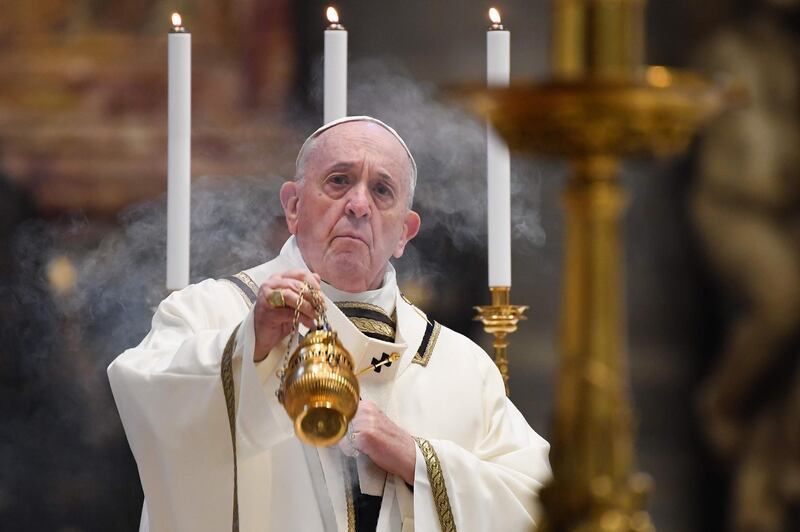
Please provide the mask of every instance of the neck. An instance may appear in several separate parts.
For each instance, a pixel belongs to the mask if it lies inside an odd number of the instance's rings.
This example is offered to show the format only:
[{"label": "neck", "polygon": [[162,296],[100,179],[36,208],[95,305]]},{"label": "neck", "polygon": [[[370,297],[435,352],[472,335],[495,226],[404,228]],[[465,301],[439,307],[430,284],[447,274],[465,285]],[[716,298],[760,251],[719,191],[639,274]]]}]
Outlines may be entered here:
[{"label": "neck", "polygon": [[301,269],[306,269],[314,273],[319,274],[327,285],[340,291],[355,294],[378,290],[384,287],[388,276],[390,286],[396,287],[394,269],[387,260],[377,272],[363,272],[359,264],[352,263],[338,267],[322,268],[319,263],[314,263],[307,258],[309,254],[304,253],[296,236],[292,236],[286,243],[281,251],[295,266]]},{"label": "neck", "polygon": [[376,273],[364,272],[352,263],[347,264],[331,265],[327,269],[320,264],[312,262],[314,255],[304,253],[300,242],[295,235],[294,240],[295,244],[294,248],[298,258],[308,270],[321,276],[326,283],[338,290],[351,293],[359,293],[367,291],[381,289],[389,266],[388,260]]},{"label": "neck", "polygon": [[363,277],[331,275],[322,278],[326,283],[337,289],[345,292],[356,293],[380,289],[383,285],[386,272],[386,265],[371,279]]},{"label": "neck", "polygon": [[323,291],[328,298],[335,302],[355,302],[368,304],[377,306],[383,309],[384,313],[390,316],[394,313],[397,293],[397,289],[396,280],[393,272],[389,270],[389,266],[384,277],[381,278],[382,282],[369,289],[362,289],[359,287],[352,288],[352,287],[343,288],[344,285],[340,284],[334,285],[323,281],[322,286]]}]

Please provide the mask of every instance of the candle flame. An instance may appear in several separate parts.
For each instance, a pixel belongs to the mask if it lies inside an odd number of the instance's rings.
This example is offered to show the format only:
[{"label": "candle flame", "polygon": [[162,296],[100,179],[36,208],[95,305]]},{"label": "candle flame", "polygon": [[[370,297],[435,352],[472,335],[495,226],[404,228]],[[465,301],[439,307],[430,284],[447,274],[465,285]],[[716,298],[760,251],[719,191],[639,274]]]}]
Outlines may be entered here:
[{"label": "candle flame", "polygon": [[499,11],[496,8],[492,7],[489,10],[489,17],[492,23],[495,24],[499,24],[501,23],[501,19]]},{"label": "candle flame", "polygon": [[172,14],[171,18],[173,26],[180,27],[182,24],[182,19],[180,15],[177,12]]},{"label": "candle flame", "polygon": [[47,264],[46,269],[46,273],[49,284],[53,291],[62,296],[70,293],[75,287],[77,280],[77,270],[70,260],[65,255],[59,255],[50,260]]},{"label": "candle flame", "polygon": [[647,68],[646,75],[647,81],[652,85],[658,88],[664,88],[669,87],[672,83],[672,74],[666,67],[660,66],[652,66]]},{"label": "candle flame", "polygon": [[337,11],[334,7],[330,6],[328,6],[326,14],[328,19],[330,23],[335,24],[339,22],[339,16]]}]

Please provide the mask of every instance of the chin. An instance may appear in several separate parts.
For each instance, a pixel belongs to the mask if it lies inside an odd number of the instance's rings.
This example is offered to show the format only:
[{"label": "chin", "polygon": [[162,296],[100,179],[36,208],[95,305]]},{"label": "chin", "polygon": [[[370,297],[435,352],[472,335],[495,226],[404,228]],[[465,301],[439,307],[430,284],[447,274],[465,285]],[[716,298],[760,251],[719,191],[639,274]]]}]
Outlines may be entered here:
[{"label": "chin", "polygon": [[350,292],[357,292],[365,290],[369,282],[367,278],[368,272],[367,264],[370,258],[361,253],[338,253],[326,261],[326,281],[338,289]]}]

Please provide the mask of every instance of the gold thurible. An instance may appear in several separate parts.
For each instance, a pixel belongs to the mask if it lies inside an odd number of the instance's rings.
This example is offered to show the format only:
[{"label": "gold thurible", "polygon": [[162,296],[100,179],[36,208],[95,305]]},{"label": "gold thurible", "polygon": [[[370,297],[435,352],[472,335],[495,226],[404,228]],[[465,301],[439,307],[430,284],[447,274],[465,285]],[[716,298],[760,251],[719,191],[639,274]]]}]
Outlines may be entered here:
[{"label": "gold thurible", "polygon": [[289,338],[285,364],[278,374],[280,385],[276,395],[293,422],[296,435],[305,443],[316,446],[329,446],[338,442],[344,435],[357,410],[360,396],[359,384],[354,373],[354,363],[351,355],[343,346],[327,321],[321,297],[318,292],[304,284],[297,307],[301,306],[307,292],[316,314],[316,328],[300,339],[290,357],[289,352],[292,341],[297,333],[299,312],[295,312],[292,332]]},{"label": "gold thurible", "polygon": [[530,307],[510,304],[510,286],[491,286],[490,290],[491,294],[491,305],[485,306],[475,306],[474,308],[478,313],[474,319],[483,323],[485,332],[494,335],[493,345],[495,362],[503,378],[506,394],[510,394],[507,351],[509,343],[508,334],[515,332],[519,321],[526,319],[524,313]]}]

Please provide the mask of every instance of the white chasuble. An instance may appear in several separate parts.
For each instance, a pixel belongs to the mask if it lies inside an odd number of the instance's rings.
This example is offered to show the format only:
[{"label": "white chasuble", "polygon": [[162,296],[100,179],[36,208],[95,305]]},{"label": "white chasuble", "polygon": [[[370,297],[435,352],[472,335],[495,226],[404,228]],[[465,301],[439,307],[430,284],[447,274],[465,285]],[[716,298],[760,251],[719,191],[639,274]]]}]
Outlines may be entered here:
[{"label": "white chasuble", "polygon": [[112,390],[139,473],[145,497],[140,530],[155,532],[217,532],[231,530],[234,513],[234,456],[228,412],[221,377],[223,353],[228,346],[234,392],[232,417],[236,436],[238,529],[244,532],[353,530],[352,483],[358,482],[363,493],[383,494],[377,528],[378,532],[530,530],[537,519],[537,491],[549,477],[548,444],[530,428],[520,413],[505,396],[502,379],[489,356],[467,338],[433,322],[399,295],[392,270],[384,281],[385,290],[352,298],[381,308],[397,317],[394,343],[366,337],[330,299],[350,298],[324,285],[328,318],[359,370],[396,351],[400,359],[359,376],[362,397],[372,401],[418,441],[413,491],[401,479],[384,473],[362,455],[358,462],[358,479],[350,479],[338,446],[317,449],[305,446],[295,437],[291,421],[274,395],[279,385],[276,373],[286,353],[286,339],[259,364],[253,362],[255,339],[252,304],[241,284],[256,288],[274,274],[305,266],[292,237],[276,259],[239,274],[237,281],[207,280],[171,294],[157,308],[150,331],[138,346],[124,352],[107,368]]}]

